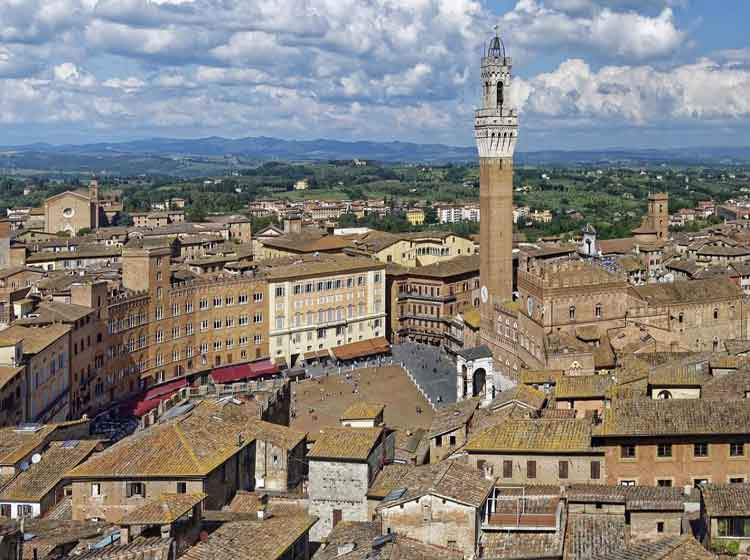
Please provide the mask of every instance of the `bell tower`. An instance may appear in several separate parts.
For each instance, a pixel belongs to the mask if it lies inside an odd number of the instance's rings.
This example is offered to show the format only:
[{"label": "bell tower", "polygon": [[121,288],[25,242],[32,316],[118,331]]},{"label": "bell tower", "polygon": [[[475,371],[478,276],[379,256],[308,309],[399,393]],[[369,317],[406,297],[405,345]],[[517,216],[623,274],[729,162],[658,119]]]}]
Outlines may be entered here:
[{"label": "bell tower", "polygon": [[513,266],[512,261],[512,226],[513,158],[518,132],[518,115],[509,98],[512,62],[510,57],[506,56],[505,47],[498,34],[489,43],[481,60],[481,107],[475,111],[475,136],[480,162],[480,278],[483,322],[493,320],[495,305],[512,299]]}]

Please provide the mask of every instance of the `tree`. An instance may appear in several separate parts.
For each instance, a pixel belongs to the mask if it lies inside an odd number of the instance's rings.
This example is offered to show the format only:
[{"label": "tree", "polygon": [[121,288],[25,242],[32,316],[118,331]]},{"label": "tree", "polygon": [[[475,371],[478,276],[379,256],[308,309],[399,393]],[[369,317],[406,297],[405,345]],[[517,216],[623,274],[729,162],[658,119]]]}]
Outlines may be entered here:
[{"label": "tree", "polygon": [[426,208],[424,212],[425,216],[424,220],[425,224],[434,224],[438,223],[438,217],[437,210],[431,205]]},{"label": "tree", "polygon": [[187,221],[192,222],[202,222],[206,221],[206,213],[202,206],[197,205],[193,205],[187,210],[186,215]]}]

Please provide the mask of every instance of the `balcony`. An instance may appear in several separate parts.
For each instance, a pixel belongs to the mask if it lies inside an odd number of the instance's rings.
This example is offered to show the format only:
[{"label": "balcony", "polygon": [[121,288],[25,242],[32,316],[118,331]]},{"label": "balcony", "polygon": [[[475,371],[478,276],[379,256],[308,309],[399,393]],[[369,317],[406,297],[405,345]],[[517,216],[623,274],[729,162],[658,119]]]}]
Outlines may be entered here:
[{"label": "balcony", "polygon": [[456,294],[442,295],[435,295],[421,294],[414,292],[398,292],[398,300],[406,300],[408,299],[431,302],[442,303],[452,302],[456,300]]}]

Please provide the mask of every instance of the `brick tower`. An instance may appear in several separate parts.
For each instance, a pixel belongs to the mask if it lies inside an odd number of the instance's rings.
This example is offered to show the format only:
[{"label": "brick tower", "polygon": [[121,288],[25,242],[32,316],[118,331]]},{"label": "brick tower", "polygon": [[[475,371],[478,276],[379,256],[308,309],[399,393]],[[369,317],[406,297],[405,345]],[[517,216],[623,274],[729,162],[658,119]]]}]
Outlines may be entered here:
[{"label": "brick tower", "polygon": [[475,115],[475,135],[480,161],[480,273],[483,322],[493,320],[495,306],[511,299],[513,271],[512,258],[512,226],[513,156],[518,134],[518,113],[508,99],[512,62],[506,55],[503,41],[496,35],[490,42],[481,60],[482,102]]},{"label": "brick tower", "polygon": [[669,229],[668,193],[663,192],[651,193],[648,196],[648,218],[651,226],[656,232],[657,236],[657,240],[667,240],[669,236]]}]

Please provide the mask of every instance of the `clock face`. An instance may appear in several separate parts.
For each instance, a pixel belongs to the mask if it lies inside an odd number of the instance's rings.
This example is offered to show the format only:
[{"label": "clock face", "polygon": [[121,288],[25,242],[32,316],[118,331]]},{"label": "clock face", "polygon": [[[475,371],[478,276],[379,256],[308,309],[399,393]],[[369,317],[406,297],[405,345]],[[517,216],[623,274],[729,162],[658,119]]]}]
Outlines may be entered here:
[{"label": "clock face", "polygon": [[527,300],[527,308],[528,314],[529,316],[533,315],[534,307],[534,302],[533,297],[529,296]]},{"label": "clock face", "polygon": [[488,291],[486,286],[482,286],[481,291],[481,297],[482,303],[487,303],[488,299]]}]

